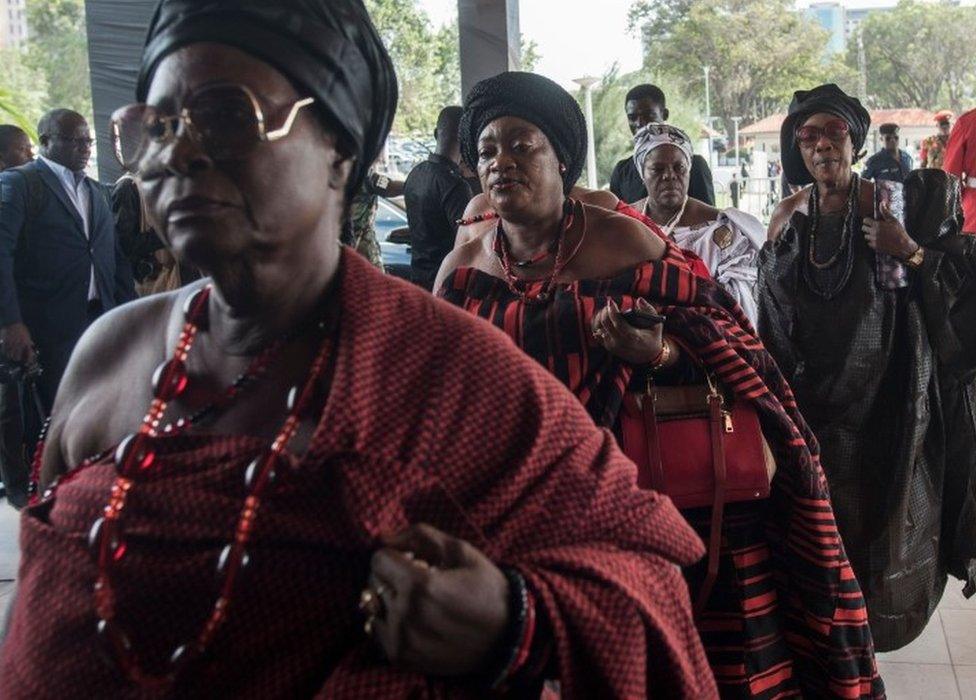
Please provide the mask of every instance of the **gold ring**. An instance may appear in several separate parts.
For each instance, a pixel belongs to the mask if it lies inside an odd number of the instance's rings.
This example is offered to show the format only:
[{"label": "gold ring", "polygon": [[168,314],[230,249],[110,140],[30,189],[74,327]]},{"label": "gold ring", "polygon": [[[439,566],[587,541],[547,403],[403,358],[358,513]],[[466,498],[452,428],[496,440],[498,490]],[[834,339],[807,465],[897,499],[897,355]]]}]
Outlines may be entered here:
[{"label": "gold ring", "polygon": [[358,609],[370,619],[380,617],[385,611],[385,607],[382,595],[386,592],[386,588],[381,585],[376,588],[368,587],[361,591]]}]

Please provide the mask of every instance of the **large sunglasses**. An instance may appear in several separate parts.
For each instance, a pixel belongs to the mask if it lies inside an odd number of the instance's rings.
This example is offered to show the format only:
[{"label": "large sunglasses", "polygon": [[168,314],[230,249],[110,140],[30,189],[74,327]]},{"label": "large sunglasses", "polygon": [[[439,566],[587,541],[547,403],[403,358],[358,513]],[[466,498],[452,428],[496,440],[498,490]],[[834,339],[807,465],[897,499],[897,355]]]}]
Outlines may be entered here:
[{"label": "large sunglasses", "polygon": [[245,86],[228,83],[207,85],[191,94],[177,115],[166,114],[159,108],[144,104],[132,104],[117,110],[111,117],[111,133],[115,154],[120,163],[130,172],[137,173],[149,170],[165,146],[174,141],[181,132],[185,133],[213,160],[230,160],[242,158],[259,142],[272,142],[282,139],[290,133],[301,110],[316,101],[311,97],[298,100],[291,105],[281,127],[268,130],[264,112],[254,93]]},{"label": "large sunglasses", "polygon": [[849,126],[844,120],[838,119],[829,121],[822,127],[807,125],[797,128],[795,133],[796,139],[799,143],[806,145],[810,145],[814,144],[824,137],[835,143],[842,143],[849,134],[850,130]]}]

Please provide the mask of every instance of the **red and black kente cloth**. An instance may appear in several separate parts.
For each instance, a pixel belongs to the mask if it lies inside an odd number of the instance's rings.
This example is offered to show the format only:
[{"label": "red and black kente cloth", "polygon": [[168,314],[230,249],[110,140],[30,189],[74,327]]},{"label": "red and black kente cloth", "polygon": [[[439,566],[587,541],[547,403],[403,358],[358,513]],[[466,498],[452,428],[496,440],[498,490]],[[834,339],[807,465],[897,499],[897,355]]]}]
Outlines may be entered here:
[{"label": "red and black kente cloth", "polygon": [[[395,670],[375,656],[356,608],[379,537],[423,521],[474,544],[496,562],[522,573],[551,634],[552,662],[565,698],[712,698],[716,693],[679,569],[702,557],[703,545],[667,498],[637,489],[634,469],[607,432],[598,430],[571,393],[495,329],[405,283],[383,276],[347,249],[340,274],[341,311],[331,390],[305,456],[290,456],[258,512],[249,559],[208,659],[165,697],[300,698],[425,698],[484,697],[484,689]],[[190,435],[159,440],[159,473],[131,490],[124,517],[128,551],[115,572],[120,617],[148,671],[161,672],[172,650],[199,632],[217,593],[216,563],[221,549],[231,539],[244,495],[246,465],[269,446],[256,436]],[[87,468],[59,488],[53,502],[26,509],[21,522],[22,559],[10,631],[0,656],[0,692],[5,700],[67,697],[120,698],[160,697],[127,684],[99,658],[92,593],[97,569],[87,547],[88,532],[108,497],[115,469],[106,461]]]},{"label": "red and black kente cloth", "polygon": [[[767,698],[882,697],[885,691],[877,670],[864,601],[837,532],[816,439],[800,415],[791,390],[736,302],[722,288],[694,274],[671,243],[663,261],[647,262],[605,280],[584,280],[559,286],[548,304],[527,304],[512,293],[505,281],[473,268],[458,268],[444,283],[439,295],[504,330],[519,346],[561,380],[577,396],[599,425],[616,428],[621,402],[632,376],[632,367],[607,352],[592,336],[590,323],[594,314],[613,298],[622,309],[631,308],[639,296],[662,307],[668,318],[665,331],[689,350],[729,388],[756,407],[778,465],[770,499],[763,503],[733,504],[726,509],[719,581],[698,626],[723,697]],[[708,508],[685,513],[702,536],[707,536]],[[691,588],[695,592],[703,564],[685,570]]]}]

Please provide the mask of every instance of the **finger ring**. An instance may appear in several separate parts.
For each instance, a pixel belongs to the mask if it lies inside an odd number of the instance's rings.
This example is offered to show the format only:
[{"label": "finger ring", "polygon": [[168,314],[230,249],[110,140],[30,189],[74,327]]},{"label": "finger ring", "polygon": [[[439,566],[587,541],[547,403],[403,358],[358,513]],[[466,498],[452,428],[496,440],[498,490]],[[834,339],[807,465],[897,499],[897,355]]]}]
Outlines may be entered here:
[{"label": "finger ring", "polygon": [[371,620],[381,616],[385,611],[385,606],[381,595],[387,591],[384,586],[380,585],[375,588],[369,587],[363,589],[360,595],[359,606],[359,610],[367,616]]}]

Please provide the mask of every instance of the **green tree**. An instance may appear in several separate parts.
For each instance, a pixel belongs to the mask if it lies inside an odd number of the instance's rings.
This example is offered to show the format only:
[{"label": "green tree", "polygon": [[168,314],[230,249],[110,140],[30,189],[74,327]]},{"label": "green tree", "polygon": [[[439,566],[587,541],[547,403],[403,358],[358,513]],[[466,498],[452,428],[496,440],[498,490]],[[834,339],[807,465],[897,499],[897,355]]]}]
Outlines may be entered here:
[{"label": "green tree", "polygon": [[394,128],[398,134],[426,135],[431,132],[437,116],[435,103],[430,96],[443,92],[442,78],[435,73],[438,63],[439,51],[435,41],[436,36],[428,16],[417,4],[415,0],[367,0],[366,6],[392,58],[397,71],[400,93],[400,100]]},{"label": "green tree", "polygon": [[[976,9],[956,6],[947,2],[922,4],[916,0],[903,0],[890,11],[868,14],[860,28],[865,57],[867,90],[872,105],[881,108],[917,107],[931,109],[949,106],[958,111],[973,97],[976,86],[976,53],[972,49],[972,41],[976,33]],[[854,69],[858,64],[858,44],[852,40],[846,62]]]},{"label": "green tree", "polygon": [[845,80],[847,71],[840,63],[825,59],[828,34],[817,22],[794,10],[793,0],[637,0],[630,11],[631,27],[641,29],[645,47],[645,66],[651,73],[673,77],[685,96],[705,107],[704,65],[710,67],[711,112],[723,125],[726,133],[732,133],[732,117],[739,116],[750,121],[784,109],[794,91],[828,81]]},{"label": "green tree", "polygon": [[26,64],[44,76],[47,96],[47,108],[66,108],[76,110],[92,123],[93,119],[84,0],[28,0],[27,7],[29,34]]},{"label": "green tree", "polygon": [[[366,0],[366,6],[393,60],[397,73],[400,90],[400,100],[393,131],[400,136],[430,137],[433,133],[438,115],[443,106],[461,103],[460,57],[457,20],[436,30],[425,11],[419,7],[416,0]],[[533,70],[540,57],[537,45],[522,38],[522,70]]]},{"label": "green tree", "polygon": [[14,49],[0,50],[0,63],[3,67],[0,77],[0,122],[11,122],[21,127],[36,140],[35,126],[46,107],[47,101],[46,87],[43,75],[25,64],[23,53]]}]

